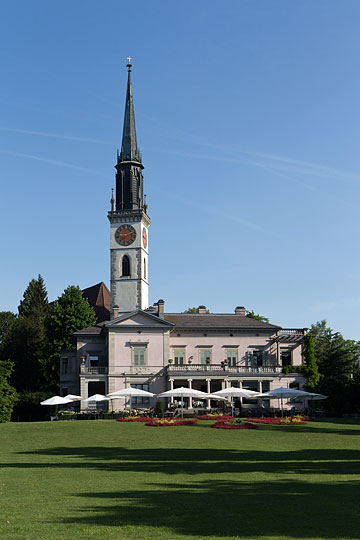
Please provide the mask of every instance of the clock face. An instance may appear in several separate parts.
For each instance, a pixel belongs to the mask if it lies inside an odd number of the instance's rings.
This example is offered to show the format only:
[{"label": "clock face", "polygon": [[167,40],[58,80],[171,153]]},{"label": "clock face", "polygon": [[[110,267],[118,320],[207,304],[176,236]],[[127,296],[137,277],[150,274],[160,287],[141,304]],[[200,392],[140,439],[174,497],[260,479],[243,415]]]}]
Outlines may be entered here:
[{"label": "clock face", "polygon": [[116,230],[115,235],[115,239],[119,244],[123,246],[127,246],[133,243],[136,238],[136,232],[134,228],[130,225],[122,225]]},{"label": "clock face", "polygon": [[145,248],[147,247],[147,232],[145,228],[144,227],[142,235],[144,249]]}]

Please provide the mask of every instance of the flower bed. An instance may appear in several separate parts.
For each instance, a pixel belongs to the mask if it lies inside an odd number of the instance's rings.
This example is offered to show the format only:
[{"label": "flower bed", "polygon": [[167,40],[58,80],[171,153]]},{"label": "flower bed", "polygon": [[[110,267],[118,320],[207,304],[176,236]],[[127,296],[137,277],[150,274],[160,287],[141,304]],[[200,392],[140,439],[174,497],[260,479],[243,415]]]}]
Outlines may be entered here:
[{"label": "flower bed", "polygon": [[147,422],[153,420],[151,417],[144,417],[132,416],[128,416],[126,417],[118,417],[116,420],[119,422]]},{"label": "flower bed", "polygon": [[257,429],[260,427],[257,425],[249,422],[241,423],[225,421],[218,421],[212,425],[213,428],[224,429]]},{"label": "flower bed", "polygon": [[282,418],[251,418],[247,419],[251,422],[264,424],[281,425],[302,425],[307,423],[303,418],[297,417],[286,417]]},{"label": "flower bed", "polygon": [[200,420],[209,420],[224,421],[229,420],[234,418],[234,417],[230,415],[218,414],[208,414],[206,415],[201,415],[197,417]]},{"label": "flower bed", "polygon": [[148,426],[159,427],[170,426],[187,425],[191,425],[196,423],[197,421],[196,419],[184,420],[175,419],[171,418],[163,418],[161,419],[149,419],[149,421],[144,424]]}]

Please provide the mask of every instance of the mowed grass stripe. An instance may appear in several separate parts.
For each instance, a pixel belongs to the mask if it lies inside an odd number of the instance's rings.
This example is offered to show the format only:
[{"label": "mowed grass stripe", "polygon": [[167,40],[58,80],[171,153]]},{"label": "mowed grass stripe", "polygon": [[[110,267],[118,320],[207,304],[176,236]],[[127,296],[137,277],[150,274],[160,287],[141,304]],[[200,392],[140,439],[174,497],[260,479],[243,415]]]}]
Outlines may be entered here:
[{"label": "mowed grass stripe", "polygon": [[309,423],[304,426],[262,426],[257,430],[226,431],[211,429],[212,422],[200,422],[193,426],[152,428],[139,424],[118,423],[114,421],[77,421],[71,422],[0,424],[1,453],[0,494],[0,538],[6,540],[50,540],[97,538],[128,540],[144,538],[213,540],[238,538],[249,539],[360,539],[359,503],[358,499],[360,483],[360,426],[358,422],[328,421]]}]

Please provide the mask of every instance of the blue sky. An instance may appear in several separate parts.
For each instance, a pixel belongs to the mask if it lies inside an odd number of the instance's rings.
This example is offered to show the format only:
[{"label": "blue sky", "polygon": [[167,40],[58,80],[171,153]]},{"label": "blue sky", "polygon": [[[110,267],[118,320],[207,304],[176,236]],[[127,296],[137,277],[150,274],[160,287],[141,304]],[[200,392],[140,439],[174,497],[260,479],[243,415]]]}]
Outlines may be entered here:
[{"label": "blue sky", "polygon": [[360,178],[360,120],[359,31],[360,3],[356,1],[229,0],[220,2],[206,0],[158,1],[64,1],[60,3],[22,0],[3,4],[0,25],[2,80],[0,88],[0,140],[1,310],[15,310],[30,279],[42,273],[52,300],[70,283],[84,288],[100,281],[109,282],[109,229],[107,214],[114,178],[116,149],[120,146],[126,85],[126,56],[133,56],[133,84],[138,140],[143,156],[146,191],[152,223],[149,235],[151,303],[164,297],[166,311],[180,311],[203,303],[213,312],[231,312],[239,304],[269,317],[271,322],[287,327],[306,327],[324,318],[347,338],[360,339],[360,255],[358,250]]}]

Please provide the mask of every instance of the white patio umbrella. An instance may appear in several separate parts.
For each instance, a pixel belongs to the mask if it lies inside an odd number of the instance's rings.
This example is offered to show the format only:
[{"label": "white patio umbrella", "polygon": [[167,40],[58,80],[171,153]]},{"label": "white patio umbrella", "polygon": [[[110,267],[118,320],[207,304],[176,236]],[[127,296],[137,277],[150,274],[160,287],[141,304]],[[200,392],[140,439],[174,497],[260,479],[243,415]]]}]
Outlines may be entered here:
[{"label": "white patio umbrella", "polygon": [[109,398],[103,395],[99,394],[95,394],[81,401],[84,402],[92,402],[92,401],[96,402],[105,401],[109,401]]},{"label": "white patio umbrella", "polygon": [[55,411],[56,415],[58,410],[58,405],[62,405],[70,403],[72,401],[67,398],[59,396],[56,395],[41,402],[40,403],[41,405],[56,406]]},{"label": "white patio umbrella", "polygon": [[258,396],[258,392],[241,388],[235,387],[229,387],[223,389],[216,392],[214,392],[214,395],[222,396],[230,398],[232,415],[233,415],[234,410],[233,401],[234,397],[243,398],[250,398]]},{"label": "white patio umbrella", "polygon": [[61,405],[66,404],[71,402],[71,399],[69,399],[65,397],[58,396],[54,396],[50,398],[39,403],[42,405],[50,405],[48,406],[57,405]]},{"label": "white patio umbrella", "polygon": [[71,401],[75,401],[82,400],[82,396],[75,395],[69,394],[65,396],[65,398],[71,400]]},{"label": "white patio umbrella", "polygon": [[[182,402],[182,398],[187,397],[195,398],[197,397],[201,399],[207,399],[208,394],[191,388],[185,387],[179,387],[181,388],[176,388],[172,390],[169,390],[165,392],[158,394],[159,397],[180,397]],[[182,412],[182,417],[183,415],[183,406],[181,410]]]},{"label": "white patio umbrella", "polygon": [[326,399],[329,397],[322,394],[314,393],[306,393],[308,394],[299,397],[299,399],[301,399],[305,398],[309,400],[321,400]]},{"label": "white patio umbrella", "polygon": [[132,398],[133,396],[138,397],[152,397],[156,394],[141,389],[129,387],[118,391],[113,392],[109,394],[107,394],[108,399],[125,398],[130,398],[130,412],[131,414],[132,406]]},{"label": "white patio umbrella", "polygon": [[208,399],[219,400],[226,401],[227,397],[223,396],[217,395],[214,393],[210,393],[203,399]]},{"label": "white patio umbrella", "polygon": [[283,417],[283,399],[293,398],[298,397],[306,397],[309,393],[303,390],[291,389],[292,388],[279,387],[281,388],[276,388],[268,392],[260,394],[259,393],[257,397],[261,399],[265,398],[268,399],[279,399],[281,404],[281,414]]},{"label": "white patio umbrella", "polygon": [[259,393],[255,391],[249,390],[242,388],[233,387],[230,387],[223,389],[212,393],[215,395],[221,396],[238,397],[243,397],[247,398],[257,396]]},{"label": "white patio umbrella", "polygon": [[299,390],[290,388],[280,387],[258,395],[258,397],[262,397],[263,396],[269,398],[290,398],[302,395],[310,394],[304,390]]}]

